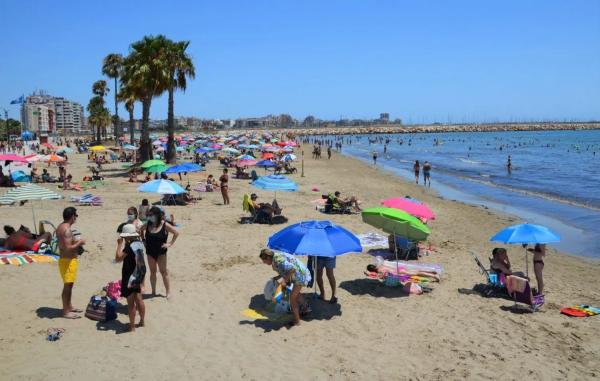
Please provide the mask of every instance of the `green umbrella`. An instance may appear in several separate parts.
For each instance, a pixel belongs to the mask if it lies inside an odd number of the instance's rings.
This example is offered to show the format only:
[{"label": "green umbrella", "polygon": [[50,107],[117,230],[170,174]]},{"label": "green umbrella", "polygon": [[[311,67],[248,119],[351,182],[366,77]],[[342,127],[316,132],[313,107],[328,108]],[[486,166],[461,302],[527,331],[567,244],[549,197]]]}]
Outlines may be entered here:
[{"label": "green umbrella", "polygon": [[160,173],[166,171],[169,167],[163,163],[159,164],[147,167],[144,168],[144,171],[150,173]]},{"label": "green umbrella", "polygon": [[147,160],[149,161],[145,161],[141,166],[141,168],[148,168],[154,166],[161,165],[166,166],[166,164],[161,160]]},{"label": "green umbrella", "polygon": [[363,210],[362,215],[363,221],[372,226],[381,229],[387,233],[402,236],[412,241],[422,241],[427,238],[431,231],[425,224],[415,217],[403,211],[394,208],[378,207]]}]

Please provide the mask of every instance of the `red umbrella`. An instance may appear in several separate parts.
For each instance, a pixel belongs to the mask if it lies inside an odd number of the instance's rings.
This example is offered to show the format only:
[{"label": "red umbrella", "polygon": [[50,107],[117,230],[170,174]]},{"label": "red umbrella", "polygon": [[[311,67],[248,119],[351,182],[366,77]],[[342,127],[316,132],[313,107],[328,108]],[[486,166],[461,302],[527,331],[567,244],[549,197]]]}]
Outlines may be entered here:
[{"label": "red umbrella", "polygon": [[435,219],[435,214],[429,208],[426,204],[413,201],[406,198],[393,198],[382,201],[382,205],[392,208],[401,210],[418,218],[422,220],[431,220]]},{"label": "red umbrella", "polygon": [[274,158],[274,154],[272,153],[263,153],[262,158],[265,159],[269,159]]},{"label": "red umbrella", "polygon": [[19,155],[13,154],[3,154],[5,155],[0,155],[0,161],[6,161],[23,162],[27,162],[27,160],[26,158]]}]

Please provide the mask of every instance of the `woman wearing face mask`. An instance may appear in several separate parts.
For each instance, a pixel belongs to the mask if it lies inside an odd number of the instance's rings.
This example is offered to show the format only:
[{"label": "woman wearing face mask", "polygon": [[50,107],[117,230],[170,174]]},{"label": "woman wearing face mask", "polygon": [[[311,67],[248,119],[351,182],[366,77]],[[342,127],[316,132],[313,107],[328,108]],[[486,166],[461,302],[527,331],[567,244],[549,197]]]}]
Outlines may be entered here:
[{"label": "woman wearing face mask", "polygon": [[118,226],[117,233],[122,233],[122,229],[124,225],[128,224],[132,224],[136,227],[136,231],[139,233],[144,223],[138,218],[138,213],[136,208],[134,207],[129,207],[127,210],[126,221],[122,223]]},{"label": "woman wearing face mask", "polygon": [[[163,214],[159,207],[153,206],[147,213],[147,223],[141,228],[142,238],[145,243],[149,266],[152,295],[156,295],[156,275],[157,267],[161,274],[165,288],[167,300],[171,297],[167,265],[167,249],[173,245],[179,234],[175,227],[165,222]],[[167,242],[169,234],[173,235],[169,243]]]}]

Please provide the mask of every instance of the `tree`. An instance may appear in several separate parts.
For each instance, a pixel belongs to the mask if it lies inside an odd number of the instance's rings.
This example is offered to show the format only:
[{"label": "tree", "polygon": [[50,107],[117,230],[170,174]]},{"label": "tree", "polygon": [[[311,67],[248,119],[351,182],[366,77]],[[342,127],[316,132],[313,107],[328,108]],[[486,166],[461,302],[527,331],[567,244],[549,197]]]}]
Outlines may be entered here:
[{"label": "tree", "polygon": [[135,92],[129,84],[126,84],[122,86],[121,85],[121,89],[118,95],[120,101],[124,102],[125,107],[129,114],[129,124],[130,142],[133,146],[134,142],[134,106],[137,99],[135,96]]},{"label": "tree", "polygon": [[8,140],[10,135],[20,135],[21,131],[21,124],[19,121],[9,118],[5,120],[0,119],[0,141],[4,140]]},{"label": "tree", "polygon": [[140,141],[140,154],[143,161],[151,159],[151,143],[149,137],[149,118],[152,101],[153,98],[163,93],[168,88],[168,71],[164,64],[165,42],[166,38],[161,35],[158,36],[145,36],[139,41],[133,43],[130,48],[130,54],[124,59],[123,72],[121,78],[122,84],[127,84],[135,94],[135,99],[141,100],[142,106],[142,129]]},{"label": "tree", "polygon": [[174,136],[175,127],[174,114],[174,90],[179,89],[185,91],[187,86],[187,78],[195,79],[195,69],[191,57],[185,52],[190,43],[189,41],[184,41],[174,42],[166,39],[165,56],[164,60],[168,73],[168,83],[167,87],[168,95],[168,109],[167,128],[168,132],[167,153],[167,163],[174,163],[176,155]]},{"label": "tree", "polygon": [[281,128],[287,128],[291,127],[294,123],[294,121],[292,117],[288,114],[281,114],[279,117],[279,124]]},{"label": "tree", "polygon": [[106,81],[102,80],[98,80],[92,86],[92,92],[94,95],[88,104],[87,109],[90,115],[88,120],[90,124],[96,128],[96,140],[100,143],[102,136],[102,132],[105,138],[106,136],[106,128],[110,123],[110,114],[108,110],[105,106],[105,102],[104,97],[108,94],[109,90],[107,87]]},{"label": "tree", "polygon": [[304,127],[312,127],[315,123],[315,117],[311,115],[309,115],[304,119],[303,123],[302,123]]},{"label": "tree", "polygon": [[120,126],[120,120],[118,116],[118,79],[120,78],[124,60],[122,55],[113,53],[114,54],[109,54],[103,59],[102,73],[108,77],[114,79],[115,86],[114,89],[115,113],[113,118],[114,134],[115,138],[121,135]]}]

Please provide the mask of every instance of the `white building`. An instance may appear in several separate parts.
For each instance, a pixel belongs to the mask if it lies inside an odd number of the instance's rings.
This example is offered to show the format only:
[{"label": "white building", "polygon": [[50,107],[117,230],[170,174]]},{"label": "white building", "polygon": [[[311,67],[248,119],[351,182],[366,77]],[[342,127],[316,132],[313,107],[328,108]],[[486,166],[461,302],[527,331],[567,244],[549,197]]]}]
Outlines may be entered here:
[{"label": "white building", "polygon": [[53,97],[41,92],[28,97],[23,105],[21,110],[24,129],[37,133],[44,133],[69,134],[81,132],[84,128],[84,111],[82,105],[68,100],[62,97]]}]

